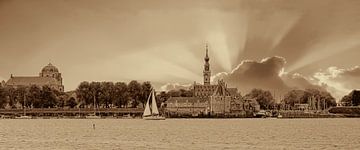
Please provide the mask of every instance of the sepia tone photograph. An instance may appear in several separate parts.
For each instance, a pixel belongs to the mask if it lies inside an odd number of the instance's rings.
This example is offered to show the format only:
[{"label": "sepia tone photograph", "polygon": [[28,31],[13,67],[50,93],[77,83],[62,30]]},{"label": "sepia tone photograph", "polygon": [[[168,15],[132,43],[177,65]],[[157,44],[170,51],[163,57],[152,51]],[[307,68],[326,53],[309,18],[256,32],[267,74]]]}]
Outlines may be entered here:
[{"label": "sepia tone photograph", "polygon": [[224,149],[239,150],[266,149],[277,150],[318,149],[351,150],[360,148],[360,1],[356,0],[136,0],[0,0],[0,150],[169,150],[217,150]]}]

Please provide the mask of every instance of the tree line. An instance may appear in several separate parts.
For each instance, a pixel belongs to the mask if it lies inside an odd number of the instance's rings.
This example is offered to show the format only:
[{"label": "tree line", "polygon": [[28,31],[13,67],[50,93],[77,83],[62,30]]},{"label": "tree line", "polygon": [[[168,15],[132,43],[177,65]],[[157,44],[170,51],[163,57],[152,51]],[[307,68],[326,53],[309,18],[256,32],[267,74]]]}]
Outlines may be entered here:
[{"label": "tree line", "polygon": [[[10,87],[0,87],[0,108],[10,107],[11,108],[15,108],[24,106],[30,108],[45,108],[68,107],[74,108],[75,107],[89,108],[94,106],[98,108],[109,108],[144,107],[152,88],[151,82],[140,82],[133,80],[128,83],[122,82],[81,82],[74,92],[76,93],[76,100],[65,93],[53,89],[48,86],[39,87],[35,85],[31,85],[30,87],[20,87],[16,88]],[[296,104],[312,103],[315,99],[317,105],[322,109],[325,107],[336,106],[335,98],[328,92],[315,89],[297,90],[292,90],[287,92],[282,99],[280,103],[276,103],[274,98],[270,91],[259,89],[254,89],[241,98],[246,99],[255,99],[259,104],[261,109],[279,109],[280,105],[285,105],[293,109]],[[191,90],[180,89],[157,93],[157,104],[160,108],[162,102],[164,102],[171,97],[193,97],[193,91]],[[344,97],[342,101],[348,102],[350,98],[357,97],[352,94]],[[355,100],[354,104],[358,104]]]},{"label": "tree line", "polygon": [[11,108],[24,107],[24,106],[28,108],[46,108],[63,107],[64,105],[64,101],[65,93],[61,92],[58,91],[48,86],[45,86],[41,87],[34,85],[30,85],[32,86],[24,86],[18,87],[16,88],[7,86],[5,87],[0,87],[0,108]]},{"label": "tree line", "polygon": [[[140,82],[133,80],[128,83],[122,82],[86,82],[88,81],[81,82],[73,93],[76,93],[76,98],[73,97],[68,93],[61,92],[47,86],[40,87],[35,85],[27,86],[22,86],[15,88],[10,86],[0,87],[0,108],[19,108],[24,106],[28,108],[59,108],[66,107],[73,108],[77,107],[86,108],[84,107],[90,108],[94,107],[101,108],[125,108],[129,107],[133,108],[138,107],[144,107],[152,89],[152,86],[150,82]],[[162,102],[165,102],[168,98],[181,96],[186,97],[190,97],[194,94],[189,90],[179,89],[181,90],[173,90],[166,92],[161,92],[156,94],[157,104],[160,108]]]},{"label": "tree line", "polygon": [[152,86],[150,82],[146,82],[140,83],[134,80],[127,84],[124,82],[115,82],[117,83],[109,82],[89,82],[85,81],[80,83],[80,84],[76,90],[76,94],[80,105],[82,107],[86,106],[91,107],[95,106],[96,107],[110,108],[115,107],[133,107],[144,106],[152,89]]},{"label": "tree line", "polygon": [[291,90],[287,92],[281,100],[280,103],[276,103],[275,100],[270,91],[259,89],[254,89],[243,97],[245,99],[254,99],[259,103],[260,107],[260,109],[268,110],[269,109],[284,109],[284,106],[288,107],[288,109],[296,109],[295,106],[297,104],[310,104],[312,103],[317,105],[315,109],[324,109],[332,106],[336,106],[336,101],[334,97],[328,92],[319,90],[317,89],[295,90]]}]

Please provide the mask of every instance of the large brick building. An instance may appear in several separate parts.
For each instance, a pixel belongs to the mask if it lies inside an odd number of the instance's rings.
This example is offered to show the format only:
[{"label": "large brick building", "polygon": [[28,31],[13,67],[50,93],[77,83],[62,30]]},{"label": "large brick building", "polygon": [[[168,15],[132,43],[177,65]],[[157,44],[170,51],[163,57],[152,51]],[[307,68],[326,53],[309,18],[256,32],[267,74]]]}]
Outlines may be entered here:
[{"label": "large brick building", "polygon": [[203,84],[197,84],[195,81],[192,89],[194,97],[170,97],[167,101],[166,111],[170,113],[185,114],[197,115],[202,114],[206,114],[210,113],[215,115],[218,114],[226,114],[234,112],[239,112],[250,109],[248,107],[244,107],[251,104],[242,99],[236,88],[228,88],[225,82],[221,80],[216,84],[211,84],[210,80],[211,74],[208,52],[208,46],[206,46],[206,54],[204,60],[205,61],[203,73]]},{"label": "large brick building", "polygon": [[63,86],[61,73],[59,71],[55,66],[50,63],[47,66],[43,67],[40,73],[39,72],[39,76],[15,76],[11,75],[10,79],[5,83],[5,86],[10,86],[15,88],[23,86],[28,86],[35,85],[41,87],[45,86],[45,85],[50,87],[59,91],[64,91],[64,86]]}]

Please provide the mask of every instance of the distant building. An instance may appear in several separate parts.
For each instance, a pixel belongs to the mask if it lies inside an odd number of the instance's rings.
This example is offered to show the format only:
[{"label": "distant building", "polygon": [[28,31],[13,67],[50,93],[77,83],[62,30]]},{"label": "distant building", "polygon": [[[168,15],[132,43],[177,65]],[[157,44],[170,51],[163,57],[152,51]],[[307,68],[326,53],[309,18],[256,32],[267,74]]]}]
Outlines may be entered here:
[{"label": "distant building", "polygon": [[39,74],[39,76],[15,76],[11,75],[10,79],[5,83],[5,86],[8,86],[16,88],[23,86],[28,86],[35,85],[41,87],[45,86],[45,85],[50,87],[59,91],[64,91],[64,87],[62,82],[62,78],[61,74],[57,68],[50,63],[48,65],[43,68]]},{"label": "distant building", "polygon": [[6,83],[4,80],[0,82],[0,87],[4,87]]},{"label": "distant building", "polygon": [[[216,90],[218,86],[219,85],[212,85],[210,81],[211,76],[210,63],[209,64],[210,59],[208,55],[208,47],[206,44],[206,54],[204,60],[205,61],[203,73],[203,84],[197,84],[195,81],[193,87],[194,96],[197,97],[208,97],[212,95]],[[227,91],[229,91],[231,95],[236,95],[238,92],[237,88],[228,88]]]},{"label": "distant building", "polygon": [[231,102],[233,99],[225,84],[221,79],[218,83],[218,84],[214,93],[210,97],[210,112],[214,114],[223,114],[230,113],[231,107]]},{"label": "distant building", "polygon": [[182,114],[189,114],[194,115],[203,114],[207,114],[207,112],[209,104],[208,102],[208,98],[189,97],[171,97],[167,100],[166,105],[166,110],[169,112],[174,112]]},{"label": "distant building", "polygon": [[212,85],[210,82],[211,73],[208,52],[208,46],[206,46],[206,54],[204,60],[205,61],[203,73],[203,84],[197,84],[195,81],[193,87],[194,97],[171,97],[167,100],[166,105],[166,110],[168,113],[187,114],[195,115],[212,113],[210,114],[221,114],[236,113],[241,112],[245,110],[250,110],[254,111],[258,104],[251,101],[247,101],[243,100],[238,92],[237,88],[228,88],[225,82],[221,80],[216,84]]}]

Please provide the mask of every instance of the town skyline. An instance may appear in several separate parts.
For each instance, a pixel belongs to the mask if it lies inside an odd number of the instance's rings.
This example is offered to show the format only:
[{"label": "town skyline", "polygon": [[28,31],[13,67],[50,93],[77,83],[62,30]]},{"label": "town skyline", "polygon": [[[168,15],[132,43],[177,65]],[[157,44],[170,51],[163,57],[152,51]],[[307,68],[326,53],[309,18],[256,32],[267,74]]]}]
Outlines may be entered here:
[{"label": "town skyline", "polygon": [[[0,31],[0,51],[0,80],[8,80],[11,74],[19,76],[37,75],[42,67],[50,62],[58,67],[64,78],[65,91],[75,90],[81,81],[128,81],[132,80],[151,81],[158,89],[167,84],[191,84],[195,81],[202,83],[203,60],[205,51],[205,44],[209,43],[209,52],[212,75],[227,76],[228,81],[243,90],[255,84],[254,88],[279,89],[285,86],[304,88],[319,86],[329,91],[338,99],[352,90],[360,87],[360,70],[357,58],[360,54],[360,44],[358,40],[360,33],[359,2],[350,1],[346,3],[334,1],[320,2],[301,2],[291,3],[284,1],[268,3],[264,1],[255,2],[243,1],[219,2],[221,1],[197,2],[186,1],[169,3],[165,1],[159,1],[154,4],[145,2],[118,1],[104,2],[91,1],[85,5],[80,1],[61,1],[49,2],[40,0],[34,2],[14,1],[0,1],[1,22]],[[258,79],[263,83],[255,83]]]}]

